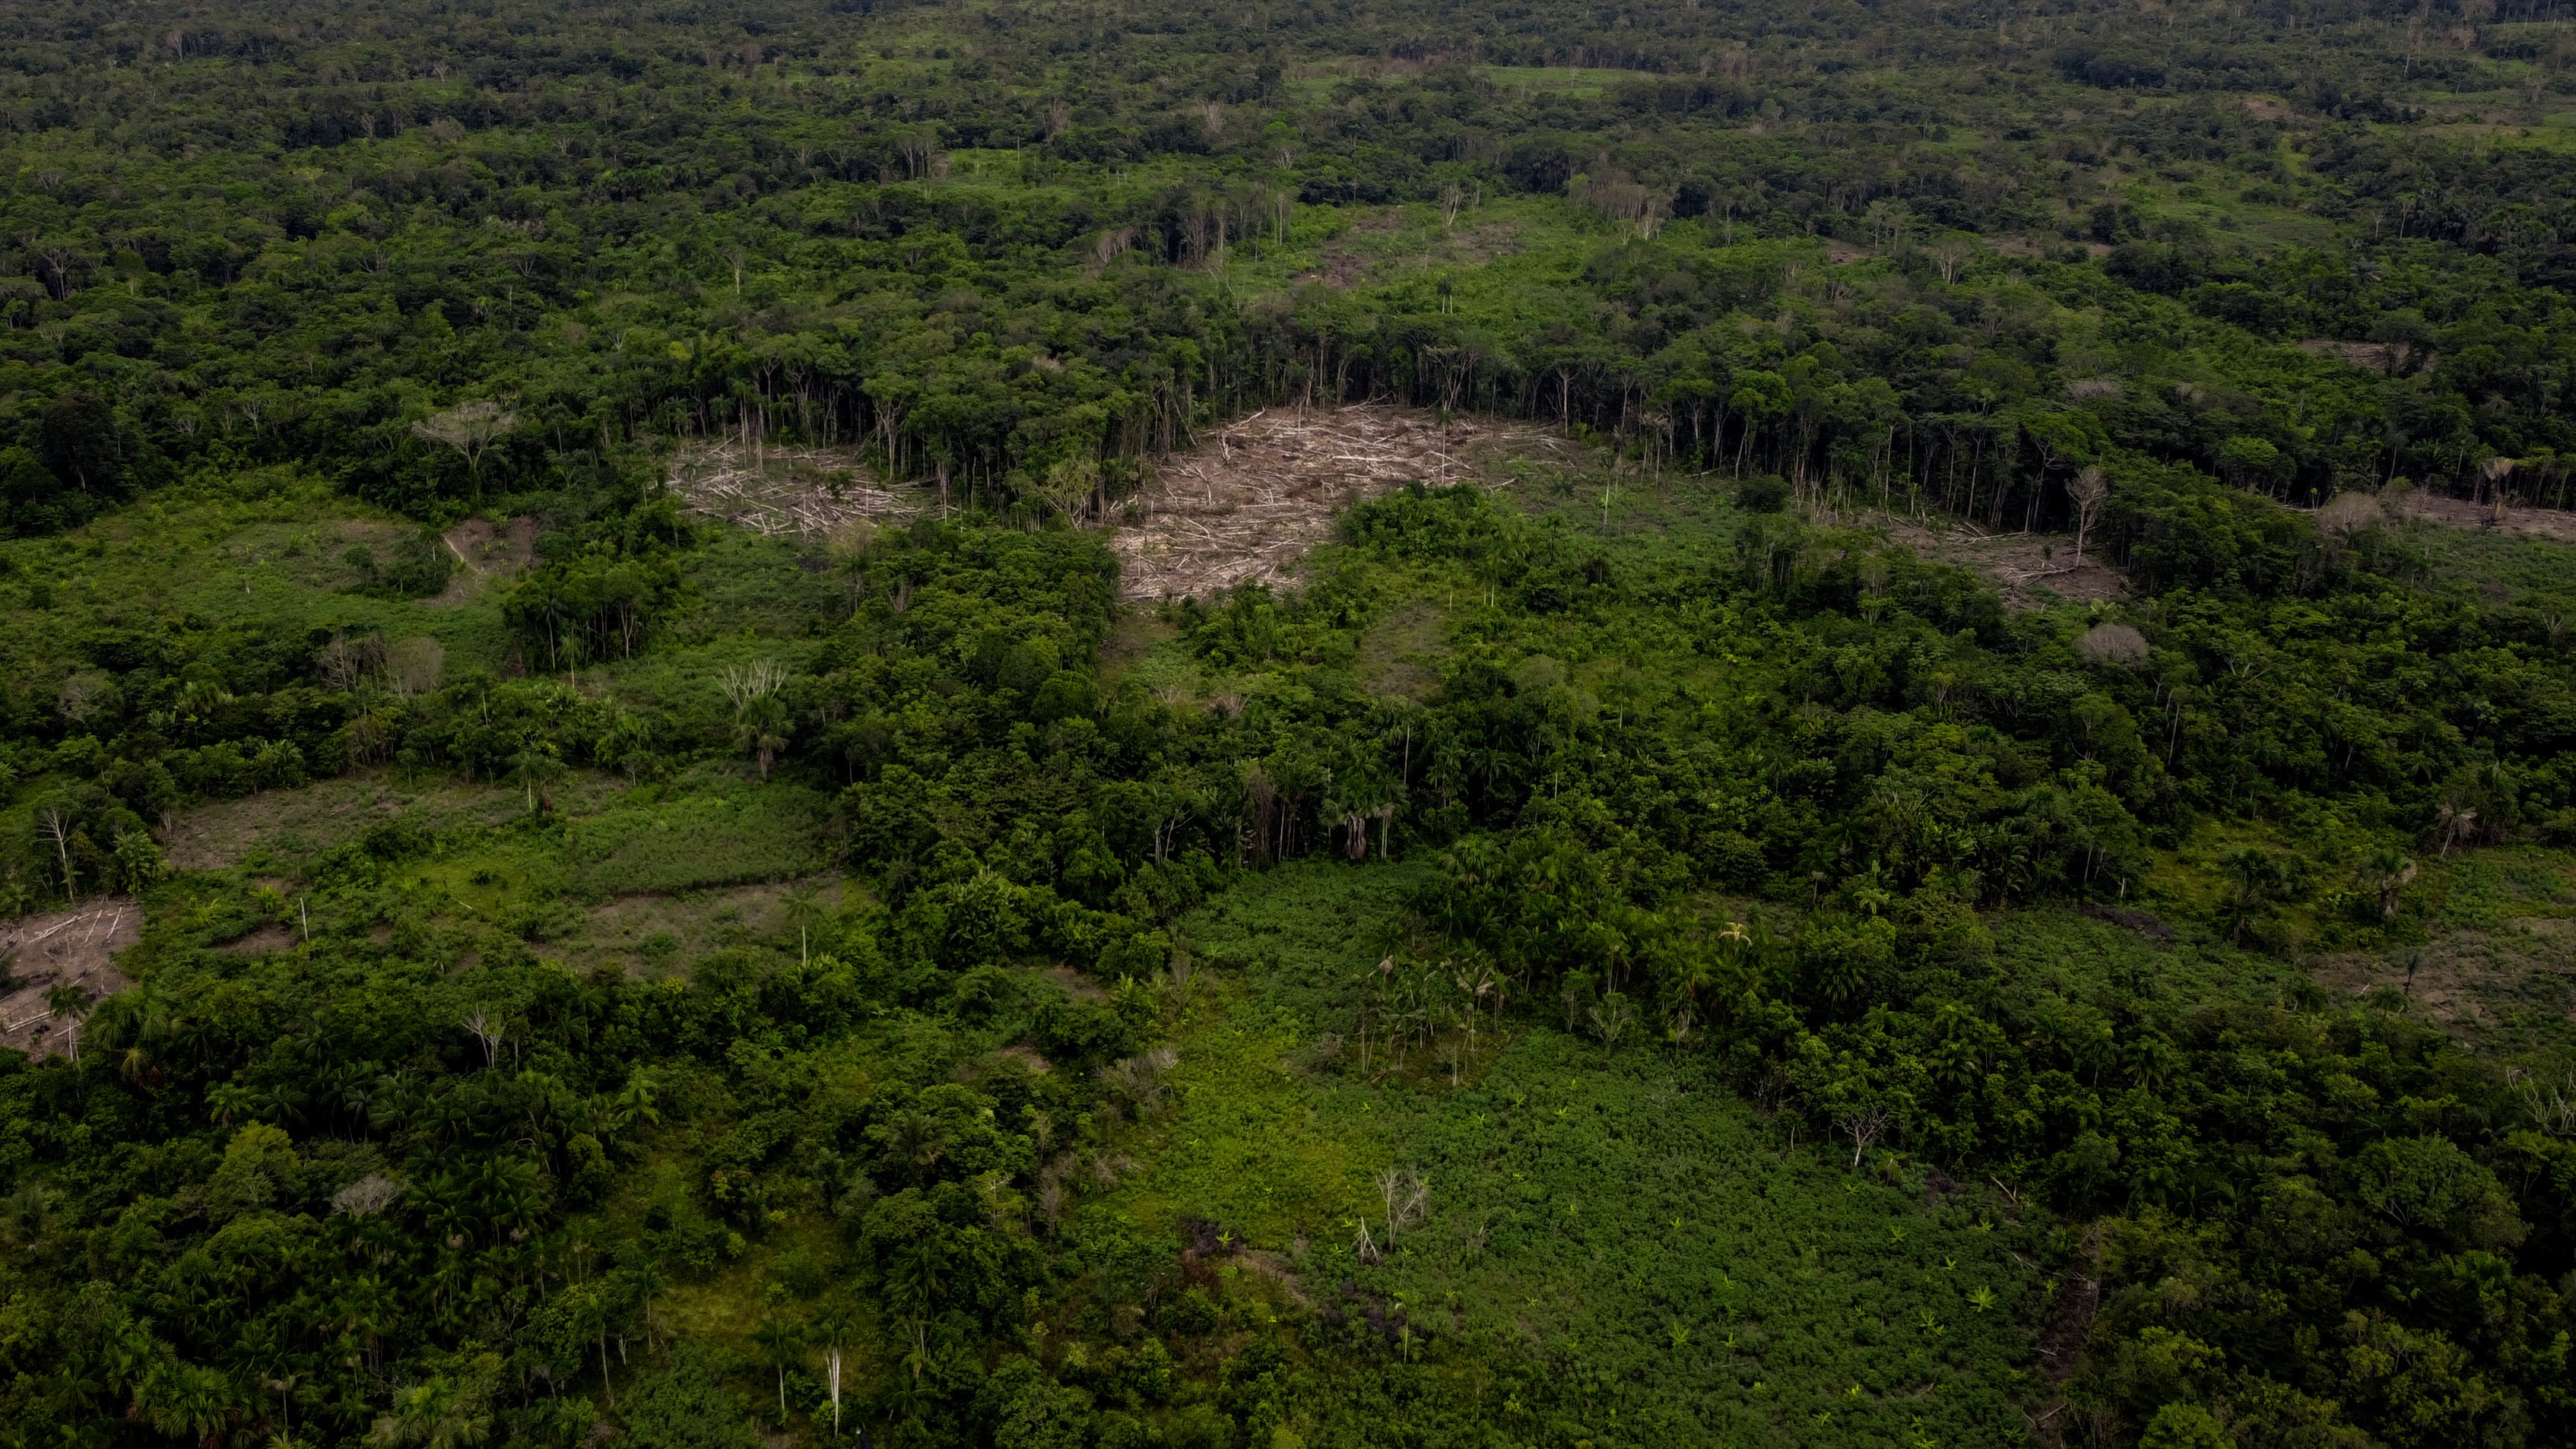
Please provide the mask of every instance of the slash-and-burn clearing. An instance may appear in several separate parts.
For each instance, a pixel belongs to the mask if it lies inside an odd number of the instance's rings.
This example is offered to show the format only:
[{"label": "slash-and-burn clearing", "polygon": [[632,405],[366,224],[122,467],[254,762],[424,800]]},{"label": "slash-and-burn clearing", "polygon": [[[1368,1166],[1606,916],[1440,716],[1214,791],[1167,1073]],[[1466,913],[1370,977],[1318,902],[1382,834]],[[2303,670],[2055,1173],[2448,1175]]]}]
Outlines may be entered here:
[{"label": "slash-and-burn clearing", "polygon": [[1125,504],[1125,522],[1110,540],[1122,563],[1122,592],[1131,599],[1202,597],[1245,583],[1280,581],[1308,550],[1328,537],[1335,512],[1411,483],[1442,484],[1484,480],[1507,458],[1571,449],[1571,443],[1535,428],[1458,415],[1445,424],[1425,410],[1366,404],[1324,409],[1273,408],[1247,416],[1156,468],[1141,493]]},{"label": "slash-and-burn clearing", "polygon": [[[36,1056],[70,1052],[81,1019],[91,1005],[131,984],[113,965],[114,956],[139,940],[142,923],[141,906],[129,897],[95,898],[75,908],[32,915],[0,924],[0,1048],[14,1048]],[[67,985],[78,989],[79,1004],[56,1000],[54,988]]]},{"label": "slash-and-burn clearing", "polygon": [[668,486],[690,512],[725,521],[764,536],[833,537],[859,522],[904,523],[922,511],[925,502],[915,490],[878,485],[855,450],[807,445],[784,446],[732,436],[685,446],[673,457]]}]

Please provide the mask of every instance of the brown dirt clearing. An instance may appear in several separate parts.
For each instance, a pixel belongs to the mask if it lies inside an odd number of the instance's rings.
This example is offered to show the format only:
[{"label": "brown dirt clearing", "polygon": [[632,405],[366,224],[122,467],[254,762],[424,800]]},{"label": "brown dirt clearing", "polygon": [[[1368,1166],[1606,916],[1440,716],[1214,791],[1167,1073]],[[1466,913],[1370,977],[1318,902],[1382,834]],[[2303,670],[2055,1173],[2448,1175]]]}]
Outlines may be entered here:
[{"label": "brown dirt clearing", "polygon": [[789,535],[826,541],[844,541],[878,523],[901,524],[924,512],[929,500],[915,487],[884,487],[874,480],[856,449],[805,445],[781,446],[731,436],[684,446],[673,459],[668,485],[688,511],[771,537]]},{"label": "brown dirt clearing", "polygon": [[1901,515],[1870,513],[1857,521],[1887,530],[1891,538],[1925,557],[1967,568],[1996,584],[2009,607],[2026,609],[2061,600],[2085,601],[2124,597],[2128,590],[2123,575],[2091,552],[2079,562],[2074,556],[2074,539],[2067,535],[2011,533],[1987,535],[1955,523],[1942,527]]},{"label": "brown dirt clearing", "polygon": [[232,954],[251,956],[268,954],[289,949],[296,942],[296,932],[284,925],[269,922],[224,945],[221,949]]},{"label": "brown dirt clearing", "polygon": [[469,519],[448,531],[444,538],[460,562],[477,574],[506,576],[520,572],[534,562],[537,528],[534,518],[522,515],[498,524],[483,518]]},{"label": "brown dirt clearing", "polygon": [[2299,350],[2312,355],[2335,357],[2359,369],[2385,375],[2390,369],[2391,347],[2386,344],[2325,338],[2308,338],[2297,343]]},{"label": "brown dirt clearing", "polygon": [[54,985],[67,982],[81,986],[93,1003],[131,984],[113,965],[113,957],[139,940],[143,914],[138,902],[130,898],[102,898],[63,910],[26,916],[0,924],[0,1044],[40,1056],[69,1050],[77,1028],[52,1016],[45,997]]},{"label": "brown dirt clearing", "polygon": [[462,605],[485,579],[510,580],[534,563],[537,528],[534,518],[522,515],[497,524],[484,518],[471,518],[447,531],[442,538],[460,566],[440,595],[421,601],[426,608],[453,608]]},{"label": "brown dirt clearing", "polygon": [[2503,531],[2576,544],[2576,513],[2553,509],[2508,507],[2499,520],[2492,505],[2447,496],[2427,494],[2419,490],[2408,492],[2397,505],[2400,515],[2462,529]]},{"label": "brown dirt clearing", "polygon": [[1461,415],[1444,427],[1428,410],[1364,404],[1332,408],[1263,410],[1217,431],[1207,442],[1160,465],[1140,494],[1125,506],[1127,521],[1110,539],[1122,562],[1121,591],[1128,599],[1203,597],[1240,584],[1282,582],[1311,548],[1327,540],[1337,511],[1408,484],[1477,482],[1507,457],[1571,449],[1574,445],[1535,428]]},{"label": "brown dirt clearing", "polygon": [[2319,984],[2343,996],[2359,997],[2384,988],[2397,988],[2427,1021],[2476,1036],[2496,1030],[2513,1011],[2539,1012],[2576,1022],[2576,921],[2559,916],[2510,919],[2496,927],[2443,933],[2422,949],[2384,955],[2338,954],[2320,958],[2313,973]]},{"label": "brown dirt clearing", "polygon": [[1058,964],[1049,968],[1048,974],[1075,999],[1104,1004],[1110,999],[1106,990],[1097,982],[1069,965]]}]

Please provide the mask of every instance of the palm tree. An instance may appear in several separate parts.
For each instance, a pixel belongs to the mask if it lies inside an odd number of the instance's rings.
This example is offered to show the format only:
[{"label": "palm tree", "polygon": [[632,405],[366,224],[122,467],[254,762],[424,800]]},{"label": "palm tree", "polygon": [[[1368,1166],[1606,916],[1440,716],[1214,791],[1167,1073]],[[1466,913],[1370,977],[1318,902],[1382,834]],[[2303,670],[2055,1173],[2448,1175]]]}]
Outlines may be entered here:
[{"label": "palm tree", "polygon": [[833,1414],[834,1434],[840,1433],[840,1392],[843,1344],[858,1325],[859,1315],[855,1307],[846,1301],[834,1300],[825,1303],[817,1313],[815,1327],[827,1346],[827,1383]]},{"label": "palm tree", "polygon": [[457,1385],[440,1376],[426,1382],[397,1392],[390,1413],[379,1417],[365,1441],[369,1449],[469,1449],[488,1438],[492,1420],[485,1395],[474,1385]]},{"label": "palm tree", "polygon": [[50,1015],[69,1022],[69,1056],[76,1064],[79,1059],[79,1029],[91,1006],[92,999],[86,987],[80,983],[71,981],[57,981],[47,989],[45,1000]]},{"label": "palm tree", "polygon": [[513,774],[525,787],[528,814],[536,814],[540,785],[562,773],[562,763],[552,752],[532,744],[512,756],[510,762]]},{"label": "palm tree", "polygon": [[753,1338],[776,1371],[780,1419],[782,1427],[786,1424],[788,1411],[784,1393],[784,1369],[802,1349],[805,1339],[803,1326],[780,1314],[773,1313],[764,1317],[753,1333]]},{"label": "palm tree", "polygon": [[208,1441],[226,1426],[238,1405],[238,1397],[228,1376],[213,1368],[171,1360],[155,1366],[145,1377],[135,1397],[152,1427],[165,1435],[184,1435]]},{"label": "palm tree", "polygon": [[784,700],[774,692],[749,698],[737,712],[735,731],[738,742],[753,754],[763,782],[776,758],[787,747],[793,726]]},{"label": "palm tree", "polygon": [[821,920],[824,914],[819,887],[809,884],[790,889],[781,899],[787,921],[798,928],[800,943],[800,965],[807,961],[810,927]]}]

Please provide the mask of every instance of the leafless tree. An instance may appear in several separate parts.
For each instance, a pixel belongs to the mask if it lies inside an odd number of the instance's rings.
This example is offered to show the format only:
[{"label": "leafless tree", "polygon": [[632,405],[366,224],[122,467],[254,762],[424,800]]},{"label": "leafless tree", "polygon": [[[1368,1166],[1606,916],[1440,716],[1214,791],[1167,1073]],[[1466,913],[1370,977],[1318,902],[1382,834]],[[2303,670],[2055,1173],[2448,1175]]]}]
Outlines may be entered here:
[{"label": "leafless tree", "polygon": [[60,806],[48,804],[39,809],[36,816],[36,825],[39,836],[55,846],[64,881],[67,901],[76,896],[76,869],[69,850],[69,843],[77,833],[77,822],[71,814]]},{"label": "leafless tree", "polygon": [[101,671],[82,671],[66,679],[58,692],[56,706],[66,721],[75,726],[85,726],[93,717],[109,707],[115,693],[112,681]]},{"label": "leafless tree", "polygon": [[2078,472],[2068,486],[2069,494],[2077,509],[2079,526],[2076,547],[2077,559],[2082,559],[2090,524],[2109,496],[2110,484],[2100,467],[2088,466]]},{"label": "leafless tree", "polygon": [[1867,1150],[1882,1134],[1890,1121],[1890,1114],[1882,1107],[1871,1106],[1840,1115],[1836,1119],[1837,1128],[1854,1141],[1855,1149],[1852,1166],[1859,1167]]},{"label": "leafless tree", "polygon": [[491,400],[471,399],[413,423],[414,434],[457,451],[467,462],[479,492],[479,459],[491,444],[507,434],[517,425],[517,415]]},{"label": "leafless tree", "polygon": [[383,1174],[370,1173],[336,1192],[331,1199],[334,1213],[363,1217],[380,1213],[400,1197],[405,1189],[402,1183]]},{"label": "leafless tree", "polygon": [[786,683],[787,671],[772,659],[758,659],[747,665],[728,667],[719,678],[719,687],[738,713],[752,701],[777,692]]},{"label": "leafless tree", "polygon": [[1092,250],[1092,271],[1097,272],[1106,268],[1110,262],[1130,248],[1134,239],[1134,228],[1118,227],[1105,230],[1095,239]]},{"label": "leafless tree", "polygon": [[505,1017],[478,1006],[463,1019],[462,1026],[480,1042],[486,1054],[487,1067],[496,1064],[498,1047],[506,1040],[507,1023]]},{"label": "leafless tree", "polygon": [[2556,1080],[2544,1080],[2523,1069],[2514,1069],[2510,1075],[2534,1124],[2544,1133],[2560,1138],[2576,1137],[2576,1073],[2569,1073]]},{"label": "leafless tree", "polygon": [[1389,1248],[1394,1246],[1402,1229],[1427,1215],[1429,1183],[1409,1168],[1388,1167],[1375,1179],[1387,1212],[1384,1221]]},{"label": "leafless tree", "polygon": [[385,650],[384,669],[387,685],[395,694],[407,697],[429,693],[437,688],[443,671],[444,648],[434,637],[420,636],[397,641]]},{"label": "leafless tree", "polygon": [[2150,656],[2150,646],[2144,636],[2135,628],[2125,624],[2105,623],[2090,629],[2076,640],[2076,651],[2088,661],[2100,665],[2133,668],[2146,662]]},{"label": "leafless tree", "polygon": [[385,642],[380,634],[353,639],[344,633],[335,632],[315,655],[316,670],[331,689],[344,692],[355,689],[385,658]]},{"label": "leafless tree", "polygon": [[1585,181],[1574,188],[1577,198],[1614,222],[1635,226],[1641,237],[1651,239],[1670,214],[1671,193],[1633,182],[1615,181]]},{"label": "leafless tree", "polygon": [[909,179],[923,179],[933,174],[936,163],[945,159],[938,146],[936,130],[925,127],[906,132],[898,138],[898,149],[904,162]]}]

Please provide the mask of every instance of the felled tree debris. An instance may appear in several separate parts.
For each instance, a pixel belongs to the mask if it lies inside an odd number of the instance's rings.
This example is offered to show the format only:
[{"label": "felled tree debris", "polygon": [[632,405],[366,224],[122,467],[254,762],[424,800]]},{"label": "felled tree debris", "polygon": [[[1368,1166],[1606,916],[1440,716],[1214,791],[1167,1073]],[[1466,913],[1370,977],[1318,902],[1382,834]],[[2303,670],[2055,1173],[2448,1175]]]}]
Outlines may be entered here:
[{"label": "felled tree debris", "polygon": [[855,451],[807,445],[780,446],[730,435],[682,447],[673,460],[668,486],[690,512],[723,520],[765,536],[831,537],[857,521],[903,523],[923,511],[925,499],[913,488],[890,489],[874,484]]},{"label": "felled tree debris", "polygon": [[1308,550],[1327,539],[1336,511],[1411,483],[1488,482],[1495,467],[1509,456],[1549,453],[1572,445],[1537,429],[1458,415],[1445,424],[1428,410],[1366,404],[1317,409],[1271,408],[1229,424],[1199,446],[1156,467],[1143,490],[1124,509],[1125,521],[1110,541],[1122,562],[1122,594],[1132,599],[1204,597],[1243,583],[1281,581]]}]

